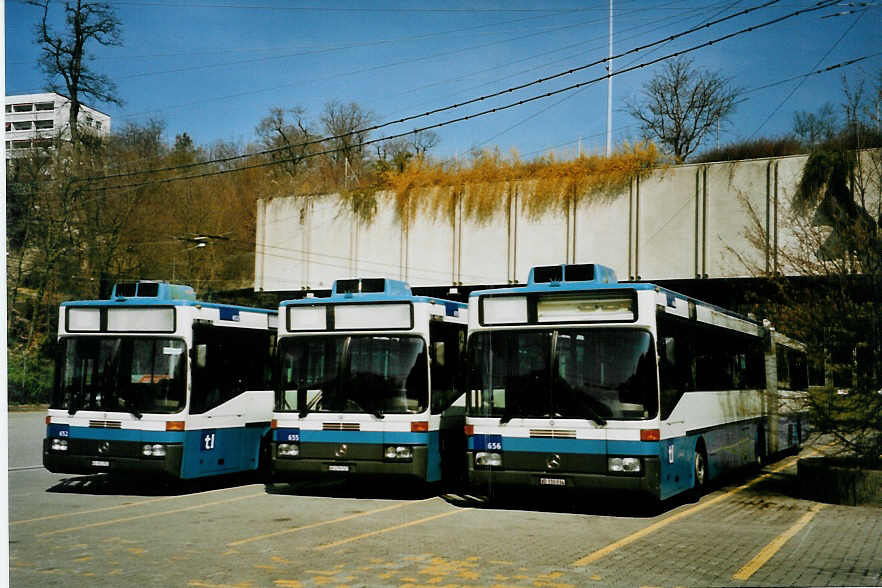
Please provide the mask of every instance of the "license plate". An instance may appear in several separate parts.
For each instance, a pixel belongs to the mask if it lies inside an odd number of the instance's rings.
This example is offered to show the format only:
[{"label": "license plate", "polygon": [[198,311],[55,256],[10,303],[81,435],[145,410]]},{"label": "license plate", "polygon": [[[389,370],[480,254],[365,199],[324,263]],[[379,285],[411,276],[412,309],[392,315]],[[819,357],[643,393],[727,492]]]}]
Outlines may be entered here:
[{"label": "license plate", "polygon": [[334,472],[346,472],[350,471],[350,466],[346,465],[329,465],[327,470]]},{"label": "license plate", "polygon": [[109,461],[101,460],[92,460],[90,465],[97,467],[107,467],[111,466]]},{"label": "license plate", "polygon": [[566,480],[561,478],[543,478],[545,477],[539,479],[539,485],[560,486],[566,486]]}]

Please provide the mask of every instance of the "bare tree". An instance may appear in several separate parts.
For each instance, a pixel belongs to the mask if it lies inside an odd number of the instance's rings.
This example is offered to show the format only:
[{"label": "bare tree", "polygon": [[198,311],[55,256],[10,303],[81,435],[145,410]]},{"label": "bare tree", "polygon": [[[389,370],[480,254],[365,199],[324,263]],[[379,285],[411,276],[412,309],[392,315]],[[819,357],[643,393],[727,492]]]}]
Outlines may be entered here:
[{"label": "bare tree", "polygon": [[[99,102],[121,104],[121,100],[117,97],[115,84],[104,74],[91,70],[87,45],[94,42],[104,46],[121,46],[121,23],[117,17],[114,9],[109,3],[80,0],[64,3],[66,28],[62,33],[56,33],[48,23],[51,0],[29,0],[29,4],[42,8],[42,18],[35,28],[37,44],[42,48],[39,63],[48,78],[48,89],[67,95],[70,100],[70,129],[72,143],[77,144],[80,139],[78,120],[82,98],[92,98]],[[58,77],[64,82],[59,84]]]},{"label": "bare tree", "polygon": [[279,107],[272,107],[268,115],[259,122],[256,128],[257,134],[264,148],[274,150],[269,156],[274,160],[283,163],[285,172],[293,178],[301,171],[302,163],[306,165],[306,159],[311,151],[311,146],[304,144],[316,138],[305,118],[305,110],[301,107],[295,107],[285,110]]},{"label": "bare tree", "polygon": [[[783,325],[806,344],[816,372],[824,385],[811,389],[805,400],[816,432],[831,435],[840,450],[877,465],[882,461],[882,288],[882,150],[878,147],[882,142],[875,113],[882,105],[882,76],[871,97],[845,87],[844,122],[836,125],[829,139],[816,145],[809,154],[791,202],[790,214],[780,217],[780,228],[793,236],[793,242],[780,244],[776,253],[786,274],[812,277],[803,286],[781,275],[771,279],[780,286],[771,309],[774,323]],[[759,250],[766,246],[769,236],[761,213],[748,205],[753,220],[746,235]],[[754,267],[755,274],[763,273],[762,268]]]},{"label": "bare tree", "polygon": [[684,161],[699,147],[709,131],[721,124],[733,113],[740,90],[731,86],[729,80],[718,73],[699,69],[693,66],[693,60],[686,58],[677,58],[664,63],[664,69],[644,85],[640,100],[625,100],[626,111],[640,122],[645,137],[656,140],[669,151],[678,162]]},{"label": "bare tree", "polygon": [[813,113],[802,111],[794,113],[794,132],[801,141],[810,147],[814,147],[825,141],[830,141],[836,132],[837,122],[836,115],[832,104],[826,103],[821,107],[817,113]]},{"label": "bare tree", "polygon": [[365,162],[363,144],[369,136],[369,131],[364,130],[375,122],[375,115],[371,112],[364,109],[355,102],[343,103],[336,101],[329,101],[325,106],[321,121],[325,135],[329,137],[327,146],[334,150],[330,155],[330,159],[333,163],[334,176],[345,186],[351,185],[352,181],[357,179]]},{"label": "bare tree", "polygon": [[432,130],[416,132],[411,138],[409,142],[414,152],[417,157],[425,157],[430,150],[437,146],[440,142],[440,136]]}]

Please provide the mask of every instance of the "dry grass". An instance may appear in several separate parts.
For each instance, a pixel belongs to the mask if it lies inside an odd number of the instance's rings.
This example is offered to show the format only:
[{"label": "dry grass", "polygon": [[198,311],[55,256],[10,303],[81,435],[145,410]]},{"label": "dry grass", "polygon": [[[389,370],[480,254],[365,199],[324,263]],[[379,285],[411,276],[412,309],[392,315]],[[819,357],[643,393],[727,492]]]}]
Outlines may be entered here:
[{"label": "dry grass", "polygon": [[548,157],[524,163],[516,155],[505,159],[497,152],[483,152],[475,156],[469,164],[435,163],[415,158],[402,171],[392,170],[383,175],[381,187],[392,192],[398,217],[404,222],[418,213],[426,213],[438,218],[452,219],[457,207],[461,205],[465,218],[482,223],[488,221],[504,210],[512,196],[518,195],[527,214],[534,218],[553,210],[566,211],[572,201],[584,198],[614,198],[637,176],[644,174],[662,162],[661,155],[651,143],[624,147],[610,157],[582,156],[569,161]]}]

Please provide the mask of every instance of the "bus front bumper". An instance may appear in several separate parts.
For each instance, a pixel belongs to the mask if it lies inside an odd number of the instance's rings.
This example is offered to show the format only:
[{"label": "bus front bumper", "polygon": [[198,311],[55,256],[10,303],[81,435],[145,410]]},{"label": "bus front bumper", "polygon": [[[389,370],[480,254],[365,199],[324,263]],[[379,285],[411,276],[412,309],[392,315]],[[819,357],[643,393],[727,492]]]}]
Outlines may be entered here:
[{"label": "bus front bumper", "polygon": [[277,480],[299,480],[325,478],[407,478],[425,481],[427,477],[428,449],[425,445],[412,445],[412,456],[411,460],[395,461],[383,459],[383,446],[374,444],[349,444],[347,455],[338,457],[339,444],[329,443],[313,443],[301,445],[302,454],[296,457],[278,456],[277,443],[272,443],[272,479]]},{"label": "bus front bumper", "polygon": [[530,470],[510,470],[502,468],[482,468],[474,466],[474,461],[470,455],[468,477],[469,486],[479,494],[491,488],[506,490],[534,488],[535,489],[589,491],[622,491],[648,494],[656,497],[660,496],[660,463],[657,457],[648,457],[643,459],[643,471],[639,474],[616,474],[604,472],[590,472],[552,471],[540,469]]},{"label": "bus front bumper", "polygon": [[179,444],[165,444],[166,455],[162,457],[140,457],[131,453],[141,450],[143,443],[132,443],[130,447],[124,447],[119,451],[120,442],[114,442],[114,454],[106,455],[97,452],[90,454],[51,450],[51,439],[43,439],[43,466],[52,473],[80,474],[85,475],[101,473],[128,475],[158,476],[176,478],[180,476],[183,451],[183,446]]}]

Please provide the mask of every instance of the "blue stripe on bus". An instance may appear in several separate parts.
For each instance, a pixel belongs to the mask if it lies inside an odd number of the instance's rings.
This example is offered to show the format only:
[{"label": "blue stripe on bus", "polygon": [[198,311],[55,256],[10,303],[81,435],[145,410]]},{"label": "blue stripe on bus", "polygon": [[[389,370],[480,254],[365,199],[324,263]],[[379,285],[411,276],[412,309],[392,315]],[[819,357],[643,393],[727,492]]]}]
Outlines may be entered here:
[{"label": "blue stripe on bus", "polygon": [[[412,444],[427,444],[429,433],[366,431],[324,431],[306,430],[300,429],[300,442],[354,443],[372,443],[376,444],[389,443]],[[437,435],[437,431],[433,432]]]},{"label": "blue stripe on bus", "polygon": [[[184,432],[178,431],[158,431],[135,429],[116,429],[69,426],[69,438],[127,441],[138,441],[162,443],[178,443],[184,441]],[[52,429],[47,429],[47,435],[52,437]]]},{"label": "blue stripe on bus", "polygon": [[[572,453],[626,455],[659,455],[659,442],[626,441],[591,439],[562,439],[501,437],[502,451],[537,452]],[[480,441],[476,445],[475,438],[480,435],[469,437],[468,446],[469,450],[482,449]]]}]

